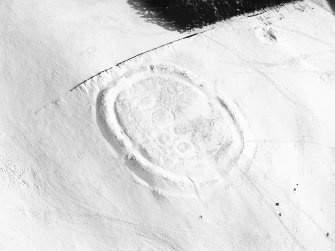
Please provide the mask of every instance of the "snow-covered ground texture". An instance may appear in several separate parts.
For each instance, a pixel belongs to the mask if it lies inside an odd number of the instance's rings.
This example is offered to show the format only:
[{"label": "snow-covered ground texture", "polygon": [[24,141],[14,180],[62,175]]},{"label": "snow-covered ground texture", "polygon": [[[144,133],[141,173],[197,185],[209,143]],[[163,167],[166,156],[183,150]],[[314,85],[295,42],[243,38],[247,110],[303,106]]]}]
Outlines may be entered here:
[{"label": "snow-covered ground texture", "polygon": [[[76,1],[17,1],[1,3],[1,31],[1,71],[0,100],[0,250],[335,250],[335,120],[332,109],[335,105],[335,18],[326,3],[309,1],[288,5],[253,16],[242,16],[196,31],[196,35],[169,43],[190,34],[179,33],[137,17],[126,1]],[[111,5],[120,11],[106,15]],[[92,54],[82,53],[93,45]]]},{"label": "snow-covered ground texture", "polygon": [[[130,168],[150,186],[159,193],[170,194],[169,189],[177,188],[181,190],[189,188],[192,195],[197,184],[203,186],[220,181],[220,172],[224,174],[230,170],[243,151],[243,133],[236,119],[225,103],[201,83],[191,78],[187,73],[169,65],[152,65],[127,74],[118,79],[117,83],[106,90],[98,99],[98,117],[103,133],[112,146],[116,146]],[[179,190],[175,196],[183,194]],[[167,189],[167,182],[172,184]],[[160,180],[154,182],[153,177]]]}]

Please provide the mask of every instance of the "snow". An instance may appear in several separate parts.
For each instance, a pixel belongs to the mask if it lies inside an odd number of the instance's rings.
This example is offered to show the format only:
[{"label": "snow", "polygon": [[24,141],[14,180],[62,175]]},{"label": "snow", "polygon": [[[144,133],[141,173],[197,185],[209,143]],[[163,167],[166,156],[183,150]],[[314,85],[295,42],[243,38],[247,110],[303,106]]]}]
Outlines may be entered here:
[{"label": "snow", "polygon": [[188,35],[169,30],[139,17],[124,0],[110,1],[16,1],[0,3],[0,66],[0,180],[0,250],[334,250],[335,220],[334,202],[335,120],[331,110],[334,106],[335,18],[325,3],[308,1],[292,4],[251,17],[240,17],[218,23],[210,29],[200,31],[194,36],[168,43]]},{"label": "snow", "polygon": [[[43,1],[35,0],[21,0],[9,1],[5,0],[0,3],[0,22],[1,40],[2,68],[1,81],[12,87],[5,92],[1,92],[1,99],[15,106],[15,103],[20,103],[20,109],[13,109],[13,124],[19,117],[29,117],[36,111],[61,96],[79,83],[97,73],[135,55],[180,38],[186,36],[175,31],[169,31],[160,26],[148,22],[139,16],[125,0],[102,1],[52,0]],[[1,116],[7,116],[3,112]],[[17,97],[18,92],[22,93]]]},{"label": "snow", "polygon": [[[177,183],[180,187],[190,186],[194,191],[193,184],[195,179],[200,185],[220,179],[219,172],[226,173],[241,154],[243,150],[243,134],[239,125],[225,104],[206,89],[204,84],[199,83],[185,72],[177,69],[170,65],[151,65],[136,72],[122,76],[98,98],[98,112],[97,116],[101,126],[102,132],[108,142],[117,149],[124,158],[132,158],[131,168],[136,173],[140,172],[139,176],[143,177],[148,183],[152,183],[153,176],[158,176],[169,181],[174,187]],[[152,184],[155,190],[157,184]],[[158,188],[158,192],[165,193]]]}]

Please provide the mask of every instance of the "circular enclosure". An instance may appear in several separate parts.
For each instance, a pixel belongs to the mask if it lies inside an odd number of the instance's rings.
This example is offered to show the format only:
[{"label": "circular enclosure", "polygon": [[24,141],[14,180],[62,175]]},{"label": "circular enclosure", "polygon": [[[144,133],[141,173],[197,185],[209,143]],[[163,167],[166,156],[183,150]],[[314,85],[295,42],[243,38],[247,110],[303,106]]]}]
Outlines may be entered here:
[{"label": "circular enclosure", "polygon": [[204,84],[193,78],[187,73],[172,66],[160,65],[141,68],[137,71],[126,74],[120,78],[112,85],[104,91],[101,97],[99,107],[99,115],[109,142],[114,146],[129,168],[142,182],[158,191],[184,190],[197,184],[203,184],[215,180],[220,180],[222,176],[228,173],[232,166],[243,150],[243,137],[242,132],[232,113],[224,102],[209,91]]}]

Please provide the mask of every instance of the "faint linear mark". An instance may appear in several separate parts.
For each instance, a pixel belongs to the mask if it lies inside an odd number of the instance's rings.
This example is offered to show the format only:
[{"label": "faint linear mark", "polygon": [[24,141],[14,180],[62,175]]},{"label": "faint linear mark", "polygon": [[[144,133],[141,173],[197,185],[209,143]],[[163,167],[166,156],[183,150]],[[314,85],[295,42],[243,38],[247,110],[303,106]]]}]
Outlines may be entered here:
[{"label": "faint linear mark", "polygon": [[329,46],[333,48],[335,48],[335,44],[333,43],[328,42],[318,38],[310,35],[303,32],[291,29],[276,25],[273,24],[272,26],[277,28],[283,30],[298,34],[299,35],[307,38],[321,43],[325,45]]},{"label": "faint linear mark", "polygon": [[299,241],[285,224],[277,214],[274,208],[271,203],[267,200],[263,194],[251,178],[249,178],[247,174],[243,171],[232,157],[228,154],[227,153],[227,157],[228,157],[236,164],[235,166],[237,170],[241,173],[243,177],[245,177],[254,190],[256,195],[257,195],[270,211],[272,213],[273,213],[276,218],[280,223],[284,229],[289,235],[292,239],[301,249],[306,250],[306,249]]},{"label": "faint linear mark", "polygon": [[247,180],[249,183],[254,189],[254,190],[258,196],[264,203],[268,208],[275,216],[281,224],[286,231],[291,237],[295,244],[299,246],[301,249],[306,250],[306,249],[299,241],[296,237],[285,224],[280,218],[277,214],[272,205],[264,196],[252,179],[247,176],[238,166],[237,168],[241,173]]},{"label": "faint linear mark", "polygon": [[239,58],[246,64],[251,68],[264,77],[272,83],[275,88],[279,93],[283,95],[283,97],[292,103],[296,105],[298,105],[296,101],[291,97],[290,96],[291,94],[287,89],[280,85],[269,76],[252,64],[246,59],[240,55],[237,51],[230,48],[226,45],[204,34],[202,35],[207,38],[213,42],[223,47],[235,55]]},{"label": "faint linear mark", "polygon": [[[307,212],[293,201],[289,199],[288,198],[288,202],[281,202],[283,203],[293,207],[295,210],[299,211],[299,215],[301,213],[309,219],[318,229],[322,235],[326,238],[326,234],[324,233],[327,233],[326,229],[321,226],[311,217]],[[282,190],[280,186],[273,180],[268,177],[266,173],[262,172],[262,173],[265,177],[271,181],[271,183],[276,189],[277,190],[282,193]],[[274,143],[297,143],[297,141],[282,141],[275,140],[271,141],[266,141],[265,143],[273,144]],[[261,189],[267,192],[267,188],[266,190],[262,185],[258,184],[254,184],[256,187],[257,185],[260,187],[259,192],[261,193],[260,189]],[[328,237],[327,240],[335,244],[335,241],[331,238]],[[310,142],[306,142],[304,143],[308,143]],[[245,174],[246,175],[247,175],[246,171]]]},{"label": "faint linear mark", "polygon": [[[321,226],[311,217],[304,209],[300,207],[298,208],[296,204],[294,201],[288,198],[287,202],[283,201],[281,203],[291,206],[296,210],[298,210],[304,215],[317,227],[320,232],[325,238],[326,229]],[[283,192],[280,186],[265,173],[261,171],[260,171],[264,177],[270,181],[273,187],[275,187],[278,192],[283,193]],[[267,188],[266,190],[262,185],[258,184],[261,189],[267,192]],[[335,242],[332,238],[328,238],[328,240],[335,244]]]},{"label": "faint linear mark", "polygon": [[156,50],[175,43],[198,35],[206,32],[215,28],[213,27],[210,28],[202,31],[200,31],[186,36],[169,42],[162,45],[156,47],[152,49],[142,52],[124,60],[116,64],[116,65],[106,69],[92,76],[78,84],[69,90],[70,92],[76,89],[80,86],[93,78],[98,76],[108,71],[125,63],[126,62],[143,55]]}]

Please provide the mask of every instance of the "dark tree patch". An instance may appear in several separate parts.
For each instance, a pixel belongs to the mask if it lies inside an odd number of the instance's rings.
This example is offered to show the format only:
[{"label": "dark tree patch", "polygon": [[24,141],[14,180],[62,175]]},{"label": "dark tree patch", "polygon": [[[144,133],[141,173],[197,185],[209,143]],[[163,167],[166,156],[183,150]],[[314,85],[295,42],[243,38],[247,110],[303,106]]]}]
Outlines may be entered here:
[{"label": "dark tree patch", "polygon": [[230,18],[241,14],[250,13],[267,8],[270,8],[290,2],[294,2],[291,0],[128,0],[128,2],[133,8],[137,10],[140,15],[150,21],[156,23],[169,29],[186,30],[214,23],[218,21]]}]

